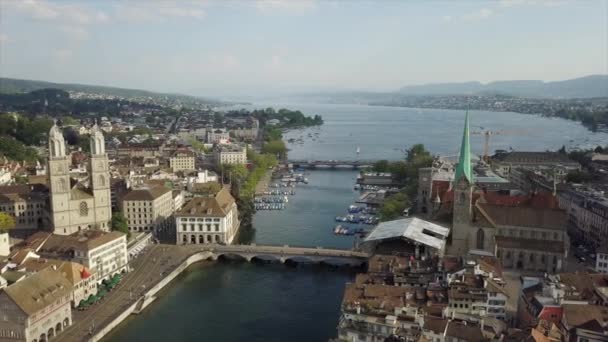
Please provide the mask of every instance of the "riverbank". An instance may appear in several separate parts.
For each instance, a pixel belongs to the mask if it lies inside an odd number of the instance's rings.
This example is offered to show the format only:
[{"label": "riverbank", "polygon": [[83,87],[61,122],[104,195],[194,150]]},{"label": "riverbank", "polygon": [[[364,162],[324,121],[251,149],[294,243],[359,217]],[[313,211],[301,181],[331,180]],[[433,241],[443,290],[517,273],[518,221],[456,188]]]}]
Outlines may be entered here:
[{"label": "riverbank", "polygon": [[[361,267],[367,257],[367,253],[342,250],[291,247],[283,246],[217,246],[197,245],[177,246],[169,245],[151,247],[150,255],[143,255],[147,259],[151,259],[153,264],[169,264],[176,267],[169,270],[165,269],[159,273],[160,277],[155,279],[157,281],[142,284],[141,294],[132,295],[134,285],[133,280],[137,278],[133,273],[131,277],[126,277],[120,288],[129,289],[131,301],[126,301],[125,306],[111,305],[107,302],[101,303],[94,312],[90,312],[87,320],[80,320],[72,326],[71,335],[62,335],[63,340],[70,341],[79,341],[86,340],[96,342],[103,338],[132,314],[140,314],[152,303],[156,300],[156,295],[187,269],[192,265],[207,260],[217,260],[218,255],[235,255],[250,261],[259,255],[263,256],[274,255],[283,263],[293,265],[296,259],[306,258],[314,263],[325,262],[329,260],[335,260],[346,265]],[[79,324],[89,322],[93,324],[85,334],[78,334],[74,328]],[[99,314],[99,310],[109,312],[111,319],[102,320]],[[141,265],[140,272],[154,272],[145,263]],[[161,250],[163,254],[163,259],[157,259],[153,252]],[[115,302],[118,298],[113,290],[109,300]],[[169,260],[183,257],[183,261],[173,264]],[[104,323],[95,326],[95,321]]]}]

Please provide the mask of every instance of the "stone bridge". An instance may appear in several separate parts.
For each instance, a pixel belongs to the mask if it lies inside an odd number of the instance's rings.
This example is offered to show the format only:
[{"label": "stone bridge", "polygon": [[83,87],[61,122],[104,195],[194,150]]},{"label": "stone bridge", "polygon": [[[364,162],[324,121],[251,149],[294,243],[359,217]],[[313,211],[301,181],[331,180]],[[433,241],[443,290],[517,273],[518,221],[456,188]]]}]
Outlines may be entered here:
[{"label": "stone bridge", "polygon": [[296,168],[328,168],[332,169],[343,168],[355,168],[353,169],[368,167],[370,167],[377,161],[373,160],[309,160],[288,160],[287,163],[292,164]]},{"label": "stone bridge", "polygon": [[250,262],[256,259],[262,261],[277,261],[283,263],[290,261],[295,262],[342,264],[346,264],[354,266],[361,266],[366,263],[370,255],[365,252],[340,249],[317,248],[282,246],[256,245],[257,244],[245,245],[214,245],[200,245],[196,247],[192,246],[197,252],[201,252],[209,259],[216,260],[222,257],[240,257]]}]

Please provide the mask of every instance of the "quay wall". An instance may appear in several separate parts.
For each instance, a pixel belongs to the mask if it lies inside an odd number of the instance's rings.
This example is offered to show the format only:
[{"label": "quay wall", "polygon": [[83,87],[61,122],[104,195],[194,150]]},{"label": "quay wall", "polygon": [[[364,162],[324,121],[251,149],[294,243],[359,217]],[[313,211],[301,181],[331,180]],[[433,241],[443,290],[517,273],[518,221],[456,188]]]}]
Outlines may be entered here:
[{"label": "quay wall", "polygon": [[211,256],[211,252],[200,252],[190,256],[175,269],[154,286],[147,291],[142,298],[129,307],[103,328],[89,339],[90,342],[95,342],[99,341],[119,325],[130,315],[134,313],[140,302],[145,300],[145,298],[150,298],[154,296],[178,276],[192,264],[205,260]]}]

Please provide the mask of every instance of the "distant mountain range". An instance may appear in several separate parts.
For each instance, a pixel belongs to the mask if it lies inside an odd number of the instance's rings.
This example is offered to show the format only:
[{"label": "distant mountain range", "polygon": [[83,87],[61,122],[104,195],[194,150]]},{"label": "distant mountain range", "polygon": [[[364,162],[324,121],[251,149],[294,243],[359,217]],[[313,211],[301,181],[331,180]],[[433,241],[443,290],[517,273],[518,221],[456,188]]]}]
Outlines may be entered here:
[{"label": "distant mountain range", "polygon": [[545,82],[538,80],[529,80],[497,81],[485,84],[478,82],[448,83],[406,86],[400,89],[398,93],[405,95],[478,95],[486,94],[525,97],[566,98],[581,98],[608,97],[608,75],[592,75],[584,77],[561,81]]},{"label": "distant mountain range", "polygon": [[130,99],[148,97],[161,100],[170,100],[180,102],[184,104],[191,103],[220,103],[220,101],[216,100],[180,94],[164,93],[160,93],[143,90],[91,85],[77,84],[57,83],[42,81],[5,78],[0,78],[0,94],[10,94],[25,93],[41,89],[52,88],[61,89],[67,91],[72,91],[123,97],[121,98]]}]

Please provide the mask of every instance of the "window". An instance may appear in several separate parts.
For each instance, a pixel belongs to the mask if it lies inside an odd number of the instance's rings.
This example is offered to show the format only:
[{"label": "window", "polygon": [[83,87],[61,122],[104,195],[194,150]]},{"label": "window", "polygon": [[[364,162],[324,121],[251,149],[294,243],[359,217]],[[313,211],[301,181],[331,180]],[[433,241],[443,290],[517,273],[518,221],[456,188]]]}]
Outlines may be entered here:
[{"label": "window", "polygon": [[476,248],[480,250],[483,250],[484,248],[484,244],[485,234],[483,230],[484,229],[479,228],[477,232],[477,241]]},{"label": "window", "polygon": [[80,216],[88,216],[88,207],[87,203],[83,201],[84,202],[81,202],[79,206]]}]

